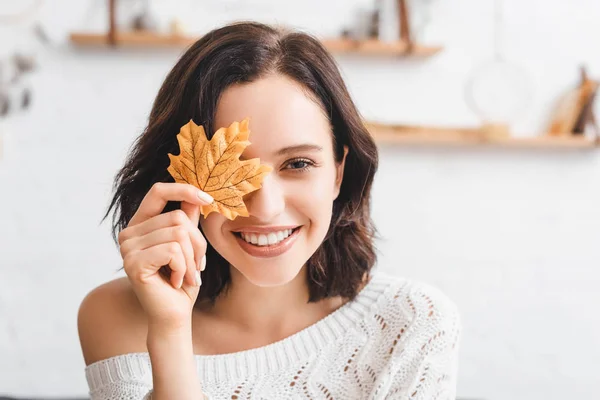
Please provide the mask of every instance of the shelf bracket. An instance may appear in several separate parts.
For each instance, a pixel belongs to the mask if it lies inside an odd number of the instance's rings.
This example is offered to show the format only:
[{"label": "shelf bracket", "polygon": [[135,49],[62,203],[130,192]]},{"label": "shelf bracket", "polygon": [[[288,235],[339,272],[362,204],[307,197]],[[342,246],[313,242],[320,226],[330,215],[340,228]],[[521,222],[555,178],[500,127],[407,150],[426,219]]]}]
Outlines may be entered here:
[{"label": "shelf bracket", "polygon": [[116,45],[116,35],[117,31],[116,24],[116,0],[109,0],[109,19],[108,42],[109,45],[115,47]]}]

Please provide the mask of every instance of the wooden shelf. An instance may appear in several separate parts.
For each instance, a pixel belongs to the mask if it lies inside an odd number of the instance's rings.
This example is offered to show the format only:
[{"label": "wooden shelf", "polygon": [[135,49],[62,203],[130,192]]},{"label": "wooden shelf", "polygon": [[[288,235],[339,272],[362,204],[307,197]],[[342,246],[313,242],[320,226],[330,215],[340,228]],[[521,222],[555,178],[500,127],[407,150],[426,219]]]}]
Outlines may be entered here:
[{"label": "wooden shelf", "polygon": [[600,141],[578,136],[556,136],[542,135],[535,137],[520,138],[516,137],[495,137],[487,136],[481,128],[452,128],[391,125],[367,122],[366,126],[377,142],[383,144],[425,146],[451,146],[455,147],[466,146],[480,146],[516,148],[565,149],[587,149],[600,148]]},{"label": "wooden shelf", "polygon": [[[375,55],[414,57],[426,57],[431,56],[441,51],[443,47],[430,47],[415,45],[411,48],[404,41],[390,42],[384,42],[376,40],[369,40],[359,41],[348,39],[323,39],[322,42],[331,53],[356,54],[368,56]],[[186,47],[197,41],[199,37],[160,34],[148,32],[116,32],[115,37],[116,45],[126,47],[144,47],[148,48],[159,47]],[[70,34],[70,39],[75,45],[93,47],[109,45],[109,34],[93,33],[81,33],[75,32]]]},{"label": "wooden shelf", "polygon": [[348,39],[323,39],[322,42],[332,53],[350,53],[368,56],[372,55],[385,56],[423,57],[427,57],[432,56],[440,52],[443,48],[439,46],[426,46],[415,44],[411,47],[404,41],[387,42],[376,40],[362,40],[360,41]]},{"label": "wooden shelf", "polygon": [[[183,47],[188,46],[195,42],[198,38],[178,35],[165,35],[148,32],[117,32],[115,35],[115,45],[121,47],[145,47],[149,48],[162,47]],[[108,34],[94,33],[83,33],[75,32],[70,34],[70,38],[71,42],[79,46],[96,47],[105,46],[109,46],[109,38]]]}]

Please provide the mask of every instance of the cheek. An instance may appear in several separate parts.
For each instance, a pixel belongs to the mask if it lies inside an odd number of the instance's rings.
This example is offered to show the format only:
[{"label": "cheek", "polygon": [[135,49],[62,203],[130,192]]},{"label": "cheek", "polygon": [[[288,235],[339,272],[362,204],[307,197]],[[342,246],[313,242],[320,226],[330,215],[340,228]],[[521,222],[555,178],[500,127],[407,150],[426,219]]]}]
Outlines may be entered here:
[{"label": "cheek", "polygon": [[337,172],[334,164],[322,167],[318,170],[314,171],[314,176],[311,180],[311,193],[318,198],[322,200],[327,200],[332,203],[336,194],[336,176]]},{"label": "cheek", "polygon": [[311,224],[318,226],[323,225],[328,228],[335,194],[334,188],[335,182],[335,172],[333,168],[322,168],[310,172],[312,175],[306,179],[294,183],[288,198],[292,207],[306,218],[311,220]]}]

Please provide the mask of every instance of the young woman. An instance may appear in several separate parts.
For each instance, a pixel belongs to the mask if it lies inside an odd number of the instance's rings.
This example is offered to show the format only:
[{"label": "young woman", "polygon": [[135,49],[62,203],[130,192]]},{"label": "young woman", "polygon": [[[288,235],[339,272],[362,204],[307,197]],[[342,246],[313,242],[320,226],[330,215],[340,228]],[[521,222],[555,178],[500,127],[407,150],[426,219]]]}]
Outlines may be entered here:
[{"label": "young woman", "polygon": [[[373,244],[374,230],[370,216],[370,192],[378,161],[376,147],[359,116],[332,57],[315,38],[302,33],[286,32],[258,23],[237,23],[212,31],[193,45],[170,71],[155,100],[147,126],[115,180],[116,191],[107,213],[114,209],[114,225],[127,278],[113,280],[93,290],[82,302],[77,320],[91,399],[401,399],[454,399],[460,318],[454,305],[441,292],[427,285],[371,271],[376,259]],[[191,119],[210,133],[250,117],[250,144],[241,157],[257,158],[274,169],[263,180],[262,188],[243,197],[250,216],[229,220],[217,213],[200,218],[200,206],[212,203],[213,198],[189,184],[174,183],[168,172],[168,153],[179,154],[176,134]]]}]

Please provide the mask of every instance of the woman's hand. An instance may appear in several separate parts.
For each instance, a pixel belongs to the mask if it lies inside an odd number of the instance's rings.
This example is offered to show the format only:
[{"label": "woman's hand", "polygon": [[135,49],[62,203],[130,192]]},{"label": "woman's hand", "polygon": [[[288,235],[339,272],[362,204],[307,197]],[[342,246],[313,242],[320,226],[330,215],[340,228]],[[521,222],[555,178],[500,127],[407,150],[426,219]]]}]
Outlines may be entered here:
[{"label": "woman's hand", "polygon": [[[200,206],[209,204],[213,201],[211,196],[188,184],[172,183],[155,183],[148,192],[126,228],[121,231],[118,238],[125,271],[142,306],[148,317],[149,326],[159,327],[163,330],[178,329],[191,323],[191,313],[199,292],[200,284],[200,271],[205,268],[206,241],[198,228],[200,213]],[[181,209],[161,214],[168,201],[181,201]],[[159,273],[160,268],[168,265],[171,272],[169,280]]]}]

